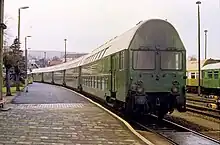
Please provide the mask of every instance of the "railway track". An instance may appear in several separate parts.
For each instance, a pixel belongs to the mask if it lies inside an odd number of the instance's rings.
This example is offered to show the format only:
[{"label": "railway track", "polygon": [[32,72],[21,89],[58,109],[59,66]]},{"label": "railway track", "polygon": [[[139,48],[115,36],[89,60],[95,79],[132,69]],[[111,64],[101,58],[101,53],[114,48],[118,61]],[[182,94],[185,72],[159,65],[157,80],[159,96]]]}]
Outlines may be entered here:
[{"label": "railway track", "polygon": [[187,97],[187,100],[192,101],[206,103],[216,103],[216,100],[211,99],[197,98]]},{"label": "railway track", "polygon": [[220,119],[220,110],[218,110],[210,108],[197,105],[195,105],[187,103],[186,105],[187,107],[187,111],[193,112],[199,114],[211,117],[218,119]]},{"label": "railway track", "polygon": [[177,145],[198,145],[196,144],[203,145],[219,145],[220,143],[220,141],[214,139],[202,134],[192,130],[165,119],[158,121],[156,116],[152,115],[153,116],[148,117],[146,121],[144,123],[143,119],[142,121],[132,120],[132,123],[140,127],[140,129],[152,132],[153,133],[157,134],[162,137],[166,139],[170,144]]}]

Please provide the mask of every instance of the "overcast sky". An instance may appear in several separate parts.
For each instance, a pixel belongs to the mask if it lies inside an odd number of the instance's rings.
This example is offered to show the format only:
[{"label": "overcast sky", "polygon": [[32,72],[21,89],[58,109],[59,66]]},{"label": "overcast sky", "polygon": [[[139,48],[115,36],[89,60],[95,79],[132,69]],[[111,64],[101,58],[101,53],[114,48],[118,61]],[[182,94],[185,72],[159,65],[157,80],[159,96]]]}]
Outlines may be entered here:
[{"label": "overcast sky", "polygon": [[[23,42],[26,35],[33,35],[29,40],[29,46],[33,50],[57,50],[62,51],[64,46],[64,38],[68,38],[67,47],[67,51],[78,52],[88,52],[107,41],[107,40],[119,35],[132,27],[141,20],[156,18],[166,19],[174,25],[178,32],[187,50],[188,55],[197,55],[197,9],[196,0],[114,0],[5,0],[5,15],[11,18],[8,23],[10,38],[12,39],[17,36],[17,24],[18,8],[22,6],[28,6],[31,8],[21,11],[21,38]],[[220,0],[202,0],[201,11],[201,45],[202,57],[204,53],[204,29],[208,29],[208,57],[220,57]]]}]

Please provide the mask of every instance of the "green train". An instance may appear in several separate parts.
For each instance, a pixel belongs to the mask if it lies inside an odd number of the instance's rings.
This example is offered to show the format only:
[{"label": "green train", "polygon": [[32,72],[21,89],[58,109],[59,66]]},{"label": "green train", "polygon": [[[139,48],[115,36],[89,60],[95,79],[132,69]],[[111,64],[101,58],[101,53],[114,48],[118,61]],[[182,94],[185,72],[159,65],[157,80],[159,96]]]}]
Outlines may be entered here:
[{"label": "green train", "polygon": [[142,21],[137,24],[131,29],[119,36],[117,36],[94,50],[90,53],[75,60],[58,65],[44,68],[34,69],[32,72],[34,81],[46,82],[49,83],[63,85],[73,89],[76,89],[82,92],[86,92],[95,96],[112,106],[120,109],[124,109],[126,113],[135,115],[152,113],[157,115],[161,118],[168,113],[172,113],[175,108],[180,112],[186,112],[186,98],[185,94],[186,76],[186,51],[177,31],[169,22],[158,19],[150,19],[152,20]]},{"label": "green train", "polygon": [[211,94],[215,95],[220,96],[220,63],[213,63],[211,64],[205,65],[202,69],[202,91],[207,94]]},{"label": "green train", "polygon": [[[215,95],[220,96],[220,60],[218,59],[213,59],[209,58],[211,59],[202,60],[201,63],[201,93],[207,95]],[[198,91],[198,62],[196,61],[189,61],[187,64],[187,85],[186,83],[187,88],[187,92],[192,93],[197,93]]]}]

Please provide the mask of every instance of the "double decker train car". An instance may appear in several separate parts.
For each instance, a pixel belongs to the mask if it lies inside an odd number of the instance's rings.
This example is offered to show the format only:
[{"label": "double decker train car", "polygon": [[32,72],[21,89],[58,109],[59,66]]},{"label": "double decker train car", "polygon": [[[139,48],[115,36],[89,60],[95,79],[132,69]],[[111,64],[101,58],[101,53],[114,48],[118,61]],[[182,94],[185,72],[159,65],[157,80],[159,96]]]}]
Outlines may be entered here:
[{"label": "double decker train car", "polygon": [[202,68],[202,91],[206,94],[211,94],[215,95],[220,96],[220,63],[218,62],[219,63],[215,63],[209,64],[207,65]]},{"label": "double decker train car", "polygon": [[58,65],[44,68],[35,69],[31,72],[35,81],[45,82],[49,83],[63,85],[73,89],[91,94],[97,97],[112,106],[124,109],[128,114],[151,113],[157,114],[161,119],[166,114],[176,109],[181,112],[186,112],[186,98],[185,94],[186,76],[186,50],[176,30],[169,22],[158,19],[152,19],[143,22],[139,22],[136,26],[119,36],[117,36],[94,50],[90,53],[75,60]]},{"label": "double decker train car", "polygon": [[[219,65],[218,67],[220,60],[218,59],[211,59],[211,58],[209,59],[201,60],[201,78],[200,76],[201,84],[201,93],[203,94],[207,94],[220,95],[218,88],[220,84],[219,83]],[[198,61],[196,60],[192,61],[188,61],[187,64],[187,82],[186,86],[187,88],[187,92],[192,93],[197,93],[198,91]]]}]

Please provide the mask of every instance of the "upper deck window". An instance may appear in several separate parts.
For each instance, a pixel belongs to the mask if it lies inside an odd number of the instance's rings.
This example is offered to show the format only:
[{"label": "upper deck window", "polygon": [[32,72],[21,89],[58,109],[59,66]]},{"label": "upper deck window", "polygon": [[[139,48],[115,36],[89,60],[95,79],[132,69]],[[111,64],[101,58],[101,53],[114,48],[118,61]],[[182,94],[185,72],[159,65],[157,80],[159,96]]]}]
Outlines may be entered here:
[{"label": "upper deck window", "polygon": [[168,70],[181,70],[182,68],[182,52],[170,51],[161,51],[161,69]]},{"label": "upper deck window", "polygon": [[133,51],[133,68],[136,69],[155,69],[155,52],[153,51]]}]

